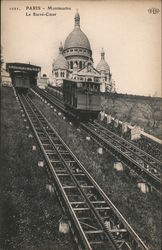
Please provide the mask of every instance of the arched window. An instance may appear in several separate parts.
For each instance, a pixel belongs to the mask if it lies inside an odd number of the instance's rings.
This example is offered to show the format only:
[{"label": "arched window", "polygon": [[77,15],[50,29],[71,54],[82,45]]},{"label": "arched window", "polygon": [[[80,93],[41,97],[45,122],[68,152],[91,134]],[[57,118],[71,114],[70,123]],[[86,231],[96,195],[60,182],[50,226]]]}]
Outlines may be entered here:
[{"label": "arched window", "polygon": [[62,72],[62,77],[64,77],[64,72]]},{"label": "arched window", "polygon": [[80,61],[79,64],[79,68],[82,69],[82,61]]},{"label": "arched window", "polygon": [[73,69],[73,61],[70,61],[70,69]]}]

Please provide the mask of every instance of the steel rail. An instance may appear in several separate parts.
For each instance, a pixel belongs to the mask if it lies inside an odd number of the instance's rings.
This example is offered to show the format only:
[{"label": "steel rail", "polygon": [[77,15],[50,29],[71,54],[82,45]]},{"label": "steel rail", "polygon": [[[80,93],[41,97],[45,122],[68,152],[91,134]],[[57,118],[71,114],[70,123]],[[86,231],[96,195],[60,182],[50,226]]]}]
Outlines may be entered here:
[{"label": "steel rail", "polygon": [[[45,150],[38,135],[38,131],[33,124],[32,119],[33,119],[37,126],[43,122],[44,124],[41,130],[46,133],[46,137],[51,143],[56,152],[59,153],[56,147],[53,143],[51,136],[46,132],[50,129],[50,133],[54,133],[56,137],[72,157],[73,160],[77,163],[77,167],[81,170],[83,175],[85,175],[84,181],[87,181],[87,185],[89,182],[89,186],[95,188],[96,195],[99,194],[102,198],[102,202],[96,200],[96,202],[100,204],[99,210],[106,210],[107,208],[101,206],[103,202],[107,202],[107,206],[108,206],[112,214],[110,217],[113,223],[116,220],[121,223],[121,228],[116,227],[116,231],[121,237],[123,233],[123,241],[127,244],[131,244],[136,247],[139,247],[139,249],[148,249],[131,227],[126,221],[117,209],[108,198],[93,179],[77,159],[66,145],[61,138],[57,133],[51,126],[46,119],[41,113],[41,112],[37,110],[33,103],[30,100],[30,106],[27,103],[27,98],[26,101],[26,107],[21,97],[20,99],[22,105],[31,125],[34,130],[39,143],[41,143],[41,148],[44,149],[44,154],[46,159],[49,164],[51,170],[55,177],[57,184],[61,190],[61,183],[55,170],[51,162],[48,154]],[[78,181],[76,177],[67,165],[66,161],[61,158],[63,157],[59,154],[60,158],[64,161],[62,161],[64,166],[66,165],[66,169],[68,169],[69,174],[72,178],[78,188],[80,188],[80,192],[85,199],[84,202],[86,201],[95,216],[95,220],[99,221],[98,225],[102,226],[102,229],[104,229],[104,233],[107,233],[108,237],[114,244],[115,249],[121,249],[117,243],[116,236],[111,237],[113,233],[113,230],[109,230],[104,228],[104,223],[102,219],[101,214],[97,213],[97,209],[94,205],[95,200],[91,201],[86,195],[85,188],[86,187],[82,188]],[[72,207],[72,203],[68,202],[68,197],[66,193],[65,194],[65,189],[62,188],[62,194],[72,214],[73,220],[78,223],[80,221],[77,218],[73,208]],[[38,112],[36,121],[32,116]],[[93,234],[101,231],[88,231]],[[79,224],[80,226],[78,230],[82,229],[80,222]],[[84,232],[82,232],[82,236],[85,236]],[[128,239],[131,241],[129,242],[125,241]],[[85,249],[91,249],[90,247]],[[130,249],[136,249],[135,247]],[[124,237],[126,234],[126,239]],[[77,208],[76,209],[77,212]]]},{"label": "steel rail", "polygon": [[137,159],[133,159],[133,152],[127,153],[122,150],[123,148],[122,144],[121,143],[117,141],[116,142],[112,139],[114,138],[106,138],[106,135],[104,134],[99,134],[99,132],[90,126],[88,125],[90,124],[80,123],[81,127],[89,134],[91,135],[92,139],[94,139],[96,143],[103,146],[106,150],[107,149],[111,151],[112,149],[116,156],[117,154],[120,156],[120,160],[127,164],[129,164],[129,167],[131,167],[137,172],[141,171],[140,172],[147,180],[148,182],[152,181],[151,182],[150,184],[154,186],[156,191],[160,192],[161,190],[161,179],[159,178],[154,174],[149,171],[148,171],[147,167],[137,161]]},{"label": "steel rail", "polygon": [[[150,174],[153,177],[155,177],[156,181],[161,182],[161,169],[159,164],[158,167],[153,165],[154,164],[149,163],[149,161],[144,159],[137,154],[132,148],[132,146],[130,150],[126,142],[126,147],[124,144],[125,141],[120,137],[115,135],[115,134],[101,126],[97,123],[96,122],[92,123],[88,123],[88,125],[94,129],[96,131],[102,136],[110,142],[111,142],[111,140],[116,143],[116,146],[119,145],[118,150],[121,152],[123,152],[124,156],[128,156],[129,159],[133,159],[131,160],[137,162],[137,164],[141,166],[143,170],[147,170],[145,171]],[[149,167],[153,168],[151,169],[152,171],[156,170],[157,172],[158,173],[153,173],[149,171],[148,167]],[[144,167],[144,163],[149,164],[145,166]],[[125,151],[126,149],[126,153]]]},{"label": "steel rail", "polygon": [[[138,173],[142,174],[144,178],[146,178],[149,183],[154,186],[155,190],[159,192],[161,191],[161,173],[159,173],[160,169],[160,165],[158,160],[137,147],[133,144],[124,139],[103,127],[104,126],[101,126],[104,131],[106,131],[105,134],[102,130],[103,135],[102,136],[98,134],[98,137],[95,130],[97,128],[93,127],[96,125],[100,127],[98,123],[94,122],[92,123],[88,123],[95,129],[90,128],[88,130],[88,125],[84,123],[80,123],[81,127],[86,131],[94,135],[95,137],[95,142],[100,141],[100,145],[104,144],[105,148],[107,146],[111,146],[111,148],[121,155],[126,159],[133,164],[132,168],[133,167],[135,166],[134,170]],[[49,94],[44,95],[44,91],[37,88],[35,88],[36,92],[38,89],[38,93],[43,96],[54,105],[58,105],[57,106],[61,111],[66,113],[65,109],[63,107],[63,103],[60,105],[61,102],[57,98],[57,104],[55,104],[55,100],[54,95],[50,94],[50,99],[48,95]],[[134,150],[139,150],[140,154],[144,154],[144,156],[149,157],[156,163],[157,163],[158,167],[151,163],[146,159],[145,158],[140,156],[138,153],[134,152]],[[112,142],[108,141],[108,139],[106,143],[105,136],[109,135],[110,133],[109,139],[113,140]],[[151,171],[154,171],[154,168],[157,172],[158,173],[154,173],[150,172],[148,165],[151,166]],[[122,149],[129,151],[129,155],[123,152]],[[131,153],[133,157],[129,157]],[[150,182],[151,179],[151,184]]]},{"label": "steel rail", "polygon": [[62,111],[65,112],[66,112],[64,108],[64,105],[62,101],[61,101],[57,98],[56,97],[54,101],[53,98],[54,100],[54,95],[50,94],[52,93],[46,92],[43,90],[42,90],[35,86],[36,87],[34,87],[30,90],[35,91],[41,95],[53,104]]},{"label": "steel rail", "polygon": [[[114,140],[119,140],[124,144],[126,144],[122,146],[128,147],[126,148],[130,151],[133,151],[134,155],[135,155],[140,158],[145,162],[149,164],[151,166],[156,169],[158,168],[159,172],[161,170],[162,162],[158,159],[149,154],[145,151],[141,149],[132,143],[130,141],[126,140],[120,136],[111,131],[100,124],[98,122],[94,121],[95,122],[93,123],[102,129],[106,132],[110,134],[114,137],[115,137]],[[53,95],[54,96],[55,96],[56,101],[60,102],[61,99],[59,100],[58,96]],[[52,95],[52,94],[48,92],[51,97],[52,97]],[[131,149],[129,148],[130,146],[131,148]],[[63,105],[63,102],[62,103]]]},{"label": "steel rail", "polygon": [[[58,97],[59,100],[63,100],[63,92],[60,91],[50,86],[48,86],[47,91],[48,93],[52,93],[48,91],[48,90],[52,90],[52,92],[55,92],[56,94],[54,94],[54,96]],[[59,94],[58,94],[59,93]],[[53,95],[53,94],[52,94]],[[58,96],[59,96],[59,97]]]},{"label": "steel rail", "polygon": [[[32,121],[31,116],[24,103],[24,101],[19,94],[19,99],[22,106],[24,110],[29,122],[40,147],[42,151],[47,163],[49,167],[53,177],[54,177],[57,184],[57,189],[58,187],[66,204],[69,210],[70,216],[71,214],[71,218],[75,223],[76,227],[83,242],[84,242],[83,245],[85,249],[91,249],[91,247],[86,237],[78,220],[74,212],[67,196],[64,189],[63,189],[60,181],[58,177],[57,176],[55,169],[52,164],[50,159],[41,141],[35,126]],[[35,117],[34,111],[33,113],[32,107],[30,110]],[[44,133],[47,134],[44,128],[42,128]],[[39,124],[39,122],[40,122],[38,118],[36,118]]]},{"label": "steel rail", "polygon": [[[105,225],[101,219],[98,212],[97,211],[94,206],[93,203],[91,203],[89,199],[81,187],[79,183],[69,167],[66,164],[66,162],[55,146],[52,141],[51,142],[55,148],[55,149],[57,153],[68,170],[75,183],[78,187],[80,190],[80,191],[86,200],[90,208],[91,208],[95,215],[98,219],[101,225],[105,232],[108,230],[105,226]],[[119,247],[117,243],[115,242],[113,237],[109,231],[109,234],[108,235],[106,234],[108,240],[111,240],[113,245],[114,249],[119,249]],[[47,120],[46,121],[48,125],[50,125]],[[50,138],[47,133],[46,134],[49,138],[50,141]],[[46,132],[45,130],[44,132]],[[60,137],[59,139],[61,139]],[[63,141],[62,142],[63,144]],[[65,147],[65,144],[64,145]],[[69,148],[68,149],[69,151]],[[76,159],[75,160],[76,162]]]},{"label": "steel rail", "polygon": [[133,152],[135,155],[143,160],[154,168],[159,168],[157,169],[161,170],[161,164],[160,160],[157,159],[151,155],[150,155],[146,152],[139,148],[135,145],[126,140],[120,136],[114,133],[100,124],[98,122],[94,121],[94,125],[103,130],[108,134],[106,135],[112,135],[112,136],[115,141],[119,141],[124,144],[123,146],[129,150],[130,152],[134,151]]},{"label": "steel rail", "polygon": [[[149,162],[149,158],[150,160],[149,164],[152,161],[154,164],[152,164],[153,168],[154,167],[156,166],[153,166],[154,165],[156,164],[160,166],[158,167],[160,167],[162,163],[159,159],[154,157],[153,155],[148,153],[131,142],[114,133],[114,132],[108,129],[109,131],[110,131],[116,135],[120,138],[124,140],[122,141],[127,144],[127,145],[132,147],[135,150],[141,152],[139,153],[143,155],[143,159],[145,160],[145,156],[147,158],[146,161],[148,159]],[[62,94],[62,92],[58,90],[56,90],[52,87],[48,87],[47,92],[51,94],[49,95],[52,95],[51,92],[48,92],[48,89],[52,89],[54,93],[55,91],[56,93],[57,94],[53,94],[53,95],[57,101],[60,101],[61,100],[63,104],[63,100],[62,96],[61,99],[59,95],[59,98],[57,93],[60,92],[58,93]],[[103,129],[107,129],[108,128],[106,128],[100,124],[101,125]],[[98,122],[95,123],[99,124]]]},{"label": "steel rail", "polygon": [[67,110],[65,110],[65,107],[62,101],[58,98],[54,98],[54,95],[52,94],[50,94],[41,89],[39,89],[39,88],[35,86],[36,87],[32,87],[31,91],[34,91],[32,92],[37,93],[44,98],[49,102],[56,107],[62,112],[67,115],[67,114],[74,118],[75,117],[73,113],[69,111],[67,113]]},{"label": "steel rail", "polygon": [[[110,238],[113,244],[113,249],[121,249],[117,246],[119,245],[115,242],[114,241],[113,237],[112,237],[110,232],[109,231],[109,235],[105,235],[110,237],[107,237],[107,241],[109,239],[110,241]],[[86,238],[85,236],[85,238],[82,236],[83,239],[87,241],[87,244],[86,249],[91,249],[90,245],[88,241]],[[66,165],[66,162],[65,161],[61,156],[60,154],[60,158],[62,158],[62,162]],[[81,189],[79,184],[77,183],[79,188],[80,188],[80,190],[84,195],[85,197],[85,195]],[[70,172],[71,176],[75,177],[74,176],[70,170]],[[45,130],[43,129],[47,136],[49,137]],[[59,154],[58,150],[55,148],[58,154]],[[46,155],[46,159],[48,159],[49,162],[48,156],[47,158],[47,154]],[[103,223],[102,227],[105,227],[105,226]],[[52,141],[51,142],[53,145],[55,147]],[[92,204],[91,202],[91,206],[92,208]],[[105,232],[107,229],[105,228]],[[49,140],[51,140],[50,137]],[[95,244],[95,242],[92,243]],[[47,124],[49,125],[48,122]],[[65,191],[64,194],[65,196]],[[83,229],[82,232],[83,234]],[[75,181],[77,182],[77,180]],[[89,246],[87,245],[89,244]],[[89,202],[90,204],[90,201]],[[71,208],[72,210],[72,207]]]}]

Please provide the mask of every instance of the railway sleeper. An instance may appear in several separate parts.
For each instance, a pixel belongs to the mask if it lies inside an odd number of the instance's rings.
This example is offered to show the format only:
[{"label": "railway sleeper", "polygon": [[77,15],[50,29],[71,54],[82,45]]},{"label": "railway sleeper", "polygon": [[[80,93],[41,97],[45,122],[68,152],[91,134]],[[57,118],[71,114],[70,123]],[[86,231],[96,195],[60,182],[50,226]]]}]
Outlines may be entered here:
[{"label": "railway sleeper", "polygon": [[[92,138],[94,138],[95,141],[101,145],[104,146],[105,149],[110,151],[111,152],[116,156],[128,166],[132,165],[131,166],[131,168],[132,168],[139,174],[141,174],[146,178],[146,180],[149,180],[149,183],[155,187],[158,191],[161,190],[161,183],[159,179],[159,181],[154,178],[153,175],[149,175],[149,171],[141,164],[136,162],[136,163],[132,162],[132,160],[127,158],[125,158],[123,160],[123,155],[122,151],[120,152],[115,150],[114,146],[108,145],[110,144],[104,141],[100,138],[98,138],[98,136],[93,133]],[[145,172],[145,174],[146,175],[143,175],[144,173]],[[141,162],[143,163],[142,160]],[[146,173],[145,171],[147,171]],[[155,177],[155,174],[154,175]]]},{"label": "railway sleeper", "polygon": [[[49,164],[49,167],[51,171],[51,173],[56,183],[58,188],[57,192],[60,193],[60,200],[63,200],[68,208],[70,205],[70,204],[67,199],[70,195],[70,191],[68,195],[68,191],[67,191],[66,195],[62,195],[64,194],[64,189],[61,188],[61,184],[58,180],[57,176],[55,174],[55,170],[53,169],[52,168],[51,164]],[[76,220],[75,222],[76,219],[74,215],[71,210],[68,210],[69,214],[71,214],[72,221],[75,223],[74,227],[76,227],[76,231],[79,233],[78,231],[79,229],[80,231],[79,226],[77,223],[75,224]],[[98,197],[95,197],[95,194],[89,192],[89,195],[87,192],[86,196],[87,194],[89,198],[88,199],[92,198],[92,200],[96,200]],[[116,249],[119,249],[118,245],[117,245],[114,237],[112,236],[114,235],[109,234],[110,239],[114,242],[115,245],[113,246],[116,246]],[[86,244],[88,247],[88,242],[86,242],[86,239],[83,240],[84,235],[82,234],[81,233],[82,237],[81,235],[82,241],[81,239],[81,244],[85,246]],[[90,203],[91,205],[91,209],[88,210],[89,212],[91,211],[91,213],[95,213],[97,219],[99,214],[95,212],[98,209],[92,210],[90,210],[93,208],[92,203]],[[73,199],[75,194],[76,196],[77,195],[77,191],[78,192],[80,196],[81,189],[80,192],[76,189],[75,193],[73,195]],[[83,210],[82,210],[83,214],[88,211]],[[64,158],[64,163],[67,164],[66,160]],[[46,155],[45,154],[46,158],[48,161],[47,153]],[[104,233],[104,237],[106,236],[105,232],[103,229]],[[114,210],[113,212],[111,208],[110,211],[114,213]],[[97,196],[99,194],[98,191],[96,195]],[[99,210],[102,210],[100,206]],[[81,211],[77,211],[77,213],[79,212]],[[77,239],[79,240],[78,236]],[[116,216],[116,214],[113,215]],[[50,159],[49,160],[51,163]],[[104,210],[105,212],[105,207]],[[68,190],[70,189],[66,189]],[[75,199],[76,197],[75,195]],[[79,234],[77,235],[79,236]]]},{"label": "railway sleeper", "polygon": [[102,133],[104,133],[104,136],[107,132],[109,134],[108,135],[112,134],[118,143],[119,141],[126,147],[130,149],[130,148],[132,149],[134,153],[139,154],[136,156],[141,157],[145,157],[144,160],[146,160],[150,162],[151,164],[155,164],[159,162],[160,165],[161,163],[160,164],[159,160],[154,159],[152,162],[153,157],[152,155],[148,155],[148,153],[144,151],[143,150],[138,148],[133,144],[132,144],[121,137],[115,134],[111,131],[101,125],[96,122],[93,123],[96,125],[91,124],[91,126],[98,126],[102,131],[104,131],[102,130],[107,131]]}]

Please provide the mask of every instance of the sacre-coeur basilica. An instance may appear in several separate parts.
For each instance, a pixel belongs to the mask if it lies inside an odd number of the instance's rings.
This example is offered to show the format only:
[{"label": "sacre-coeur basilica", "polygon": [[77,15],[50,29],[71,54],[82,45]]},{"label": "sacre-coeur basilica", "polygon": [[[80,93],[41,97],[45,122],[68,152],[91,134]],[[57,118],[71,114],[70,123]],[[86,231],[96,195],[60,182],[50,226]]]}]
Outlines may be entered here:
[{"label": "sacre-coeur basilica", "polygon": [[65,40],[64,45],[60,42],[59,52],[57,58],[53,60],[52,69],[52,75],[54,82],[55,86],[61,86],[63,82],[63,79],[72,79],[80,81],[91,82],[100,82],[100,92],[115,92],[115,84],[113,80],[112,81],[112,76],[110,72],[110,68],[108,64],[105,59],[105,54],[102,48],[100,61],[97,65],[95,69],[94,65],[91,47],[90,43],[87,37],[81,29],[80,26],[80,16],[77,10],[75,15],[74,22],[74,27],[73,31],[69,34]]}]

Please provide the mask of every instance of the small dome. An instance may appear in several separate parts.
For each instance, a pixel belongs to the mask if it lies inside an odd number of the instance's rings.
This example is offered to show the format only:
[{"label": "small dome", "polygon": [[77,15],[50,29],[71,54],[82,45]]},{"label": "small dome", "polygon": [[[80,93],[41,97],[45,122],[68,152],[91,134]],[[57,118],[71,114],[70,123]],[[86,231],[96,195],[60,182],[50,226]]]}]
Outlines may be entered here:
[{"label": "small dome", "polygon": [[85,48],[89,50],[91,50],[90,43],[87,37],[82,31],[80,28],[80,16],[78,12],[78,10],[76,14],[75,15],[75,19],[74,17],[75,22],[75,26],[73,31],[69,34],[65,41],[64,47],[64,51],[66,49],[77,47]]},{"label": "small dome", "polygon": [[103,50],[103,48],[101,54],[101,59],[97,66],[96,67],[96,68],[99,72],[104,71],[107,73],[111,72],[110,71],[109,65],[108,64],[105,60],[105,54]]},{"label": "small dome", "polygon": [[59,69],[63,69],[67,70],[68,68],[68,63],[65,58],[62,54],[63,48],[62,44],[61,42],[59,49],[59,54],[55,61],[54,61],[53,65],[53,69],[55,70]]}]

